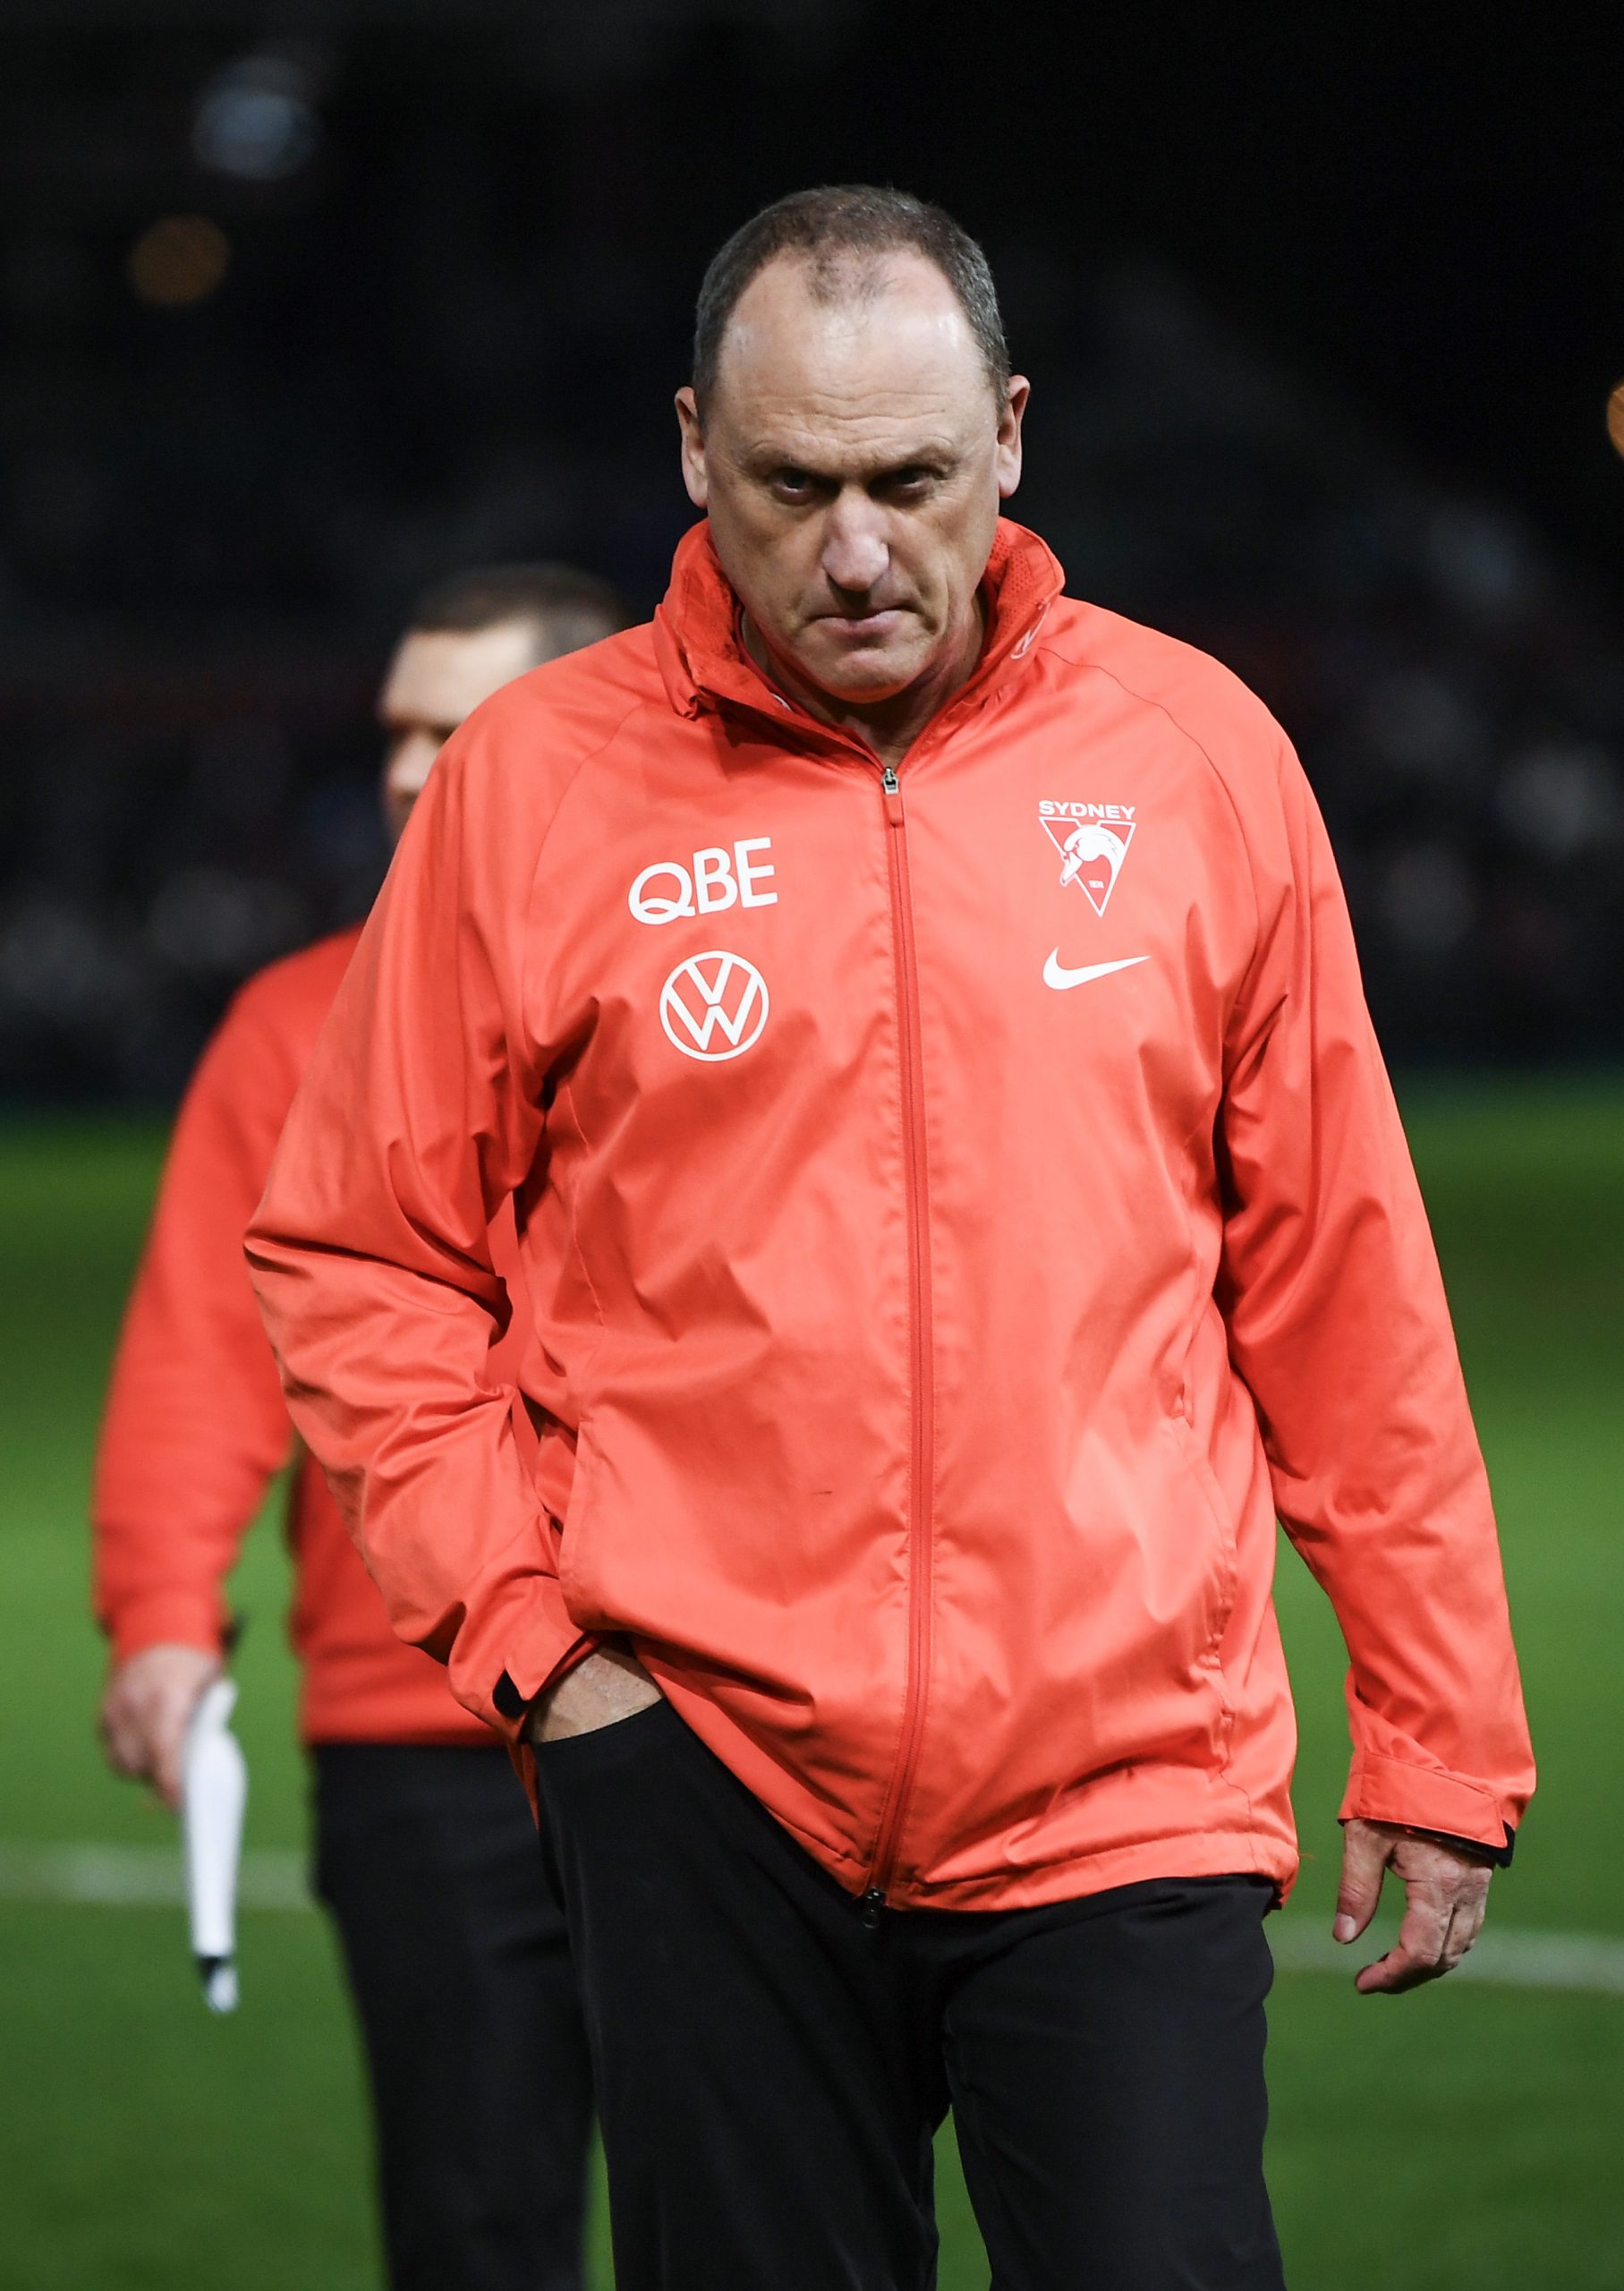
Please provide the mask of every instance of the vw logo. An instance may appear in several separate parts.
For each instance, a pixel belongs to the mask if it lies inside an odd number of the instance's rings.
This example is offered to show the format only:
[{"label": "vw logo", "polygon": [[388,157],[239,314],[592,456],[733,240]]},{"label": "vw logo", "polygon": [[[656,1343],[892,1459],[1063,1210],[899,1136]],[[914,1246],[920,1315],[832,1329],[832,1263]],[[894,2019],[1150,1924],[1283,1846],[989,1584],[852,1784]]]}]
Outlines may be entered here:
[{"label": "vw logo", "polygon": [[[660,991],[660,1021],[669,1041],[683,1054],[710,1063],[738,1057],[757,1041],[766,1022],[769,1008],[768,989],[761,973],[749,961],[726,950],[710,950],[690,958],[673,969]],[[719,1034],[724,1046],[711,1047]]]}]

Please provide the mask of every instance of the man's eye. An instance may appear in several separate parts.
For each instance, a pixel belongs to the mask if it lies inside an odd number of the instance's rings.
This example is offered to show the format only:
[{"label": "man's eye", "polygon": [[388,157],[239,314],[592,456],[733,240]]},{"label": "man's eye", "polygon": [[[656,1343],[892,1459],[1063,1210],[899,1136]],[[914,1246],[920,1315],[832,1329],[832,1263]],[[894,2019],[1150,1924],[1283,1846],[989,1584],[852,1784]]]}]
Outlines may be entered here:
[{"label": "man's eye", "polygon": [[774,473],[770,481],[774,490],[786,497],[796,498],[805,498],[812,489],[812,480],[805,472],[792,468],[783,468]]}]

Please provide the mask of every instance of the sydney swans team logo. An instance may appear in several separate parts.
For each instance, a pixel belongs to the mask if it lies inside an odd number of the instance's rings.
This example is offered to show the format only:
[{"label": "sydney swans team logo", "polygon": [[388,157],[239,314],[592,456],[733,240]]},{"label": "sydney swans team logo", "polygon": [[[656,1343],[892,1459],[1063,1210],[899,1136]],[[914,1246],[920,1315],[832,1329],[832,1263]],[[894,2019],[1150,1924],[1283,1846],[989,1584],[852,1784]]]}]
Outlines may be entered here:
[{"label": "sydney swans team logo", "polygon": [[1039,804],[1039,822],[1061,856],[1060,886],[1076,885],[1084,893],[1097,915],[1104,915],[1135,831],[1135,805],[1044,801]]},{"label": "sydney swans team logo", "polygon": [[740,1055],[759,1039],[769,1009],[767,986],[759,970],[744,958],[726,950],[712,950],[689,958],[672,970],[660,992],[661,1026],[674,1046],[686,1056],[708,1062],[719,1062]]}]

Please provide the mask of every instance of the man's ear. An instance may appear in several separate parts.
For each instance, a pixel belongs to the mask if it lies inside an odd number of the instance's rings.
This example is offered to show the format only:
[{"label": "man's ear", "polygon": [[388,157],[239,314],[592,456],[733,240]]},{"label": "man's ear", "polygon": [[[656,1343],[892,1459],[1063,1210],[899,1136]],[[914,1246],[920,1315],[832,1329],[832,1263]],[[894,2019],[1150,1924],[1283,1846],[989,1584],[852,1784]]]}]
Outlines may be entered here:
[{"label": "man's ear", "polygon": [[686,385],[677,392],[675,402],[681,434],[681,461],[684,485],[694,506],[702,511],[708,507],[708,480],[703,434],[693,388]]},{"label": "man's ear", "polygon": [[999,498],[1007,499],[1016,492],[1021,478],[1023,459],[1022,426],[1030,395],[1030,381],[1022,375],[1011,376],[999,425],[996,454]]}]

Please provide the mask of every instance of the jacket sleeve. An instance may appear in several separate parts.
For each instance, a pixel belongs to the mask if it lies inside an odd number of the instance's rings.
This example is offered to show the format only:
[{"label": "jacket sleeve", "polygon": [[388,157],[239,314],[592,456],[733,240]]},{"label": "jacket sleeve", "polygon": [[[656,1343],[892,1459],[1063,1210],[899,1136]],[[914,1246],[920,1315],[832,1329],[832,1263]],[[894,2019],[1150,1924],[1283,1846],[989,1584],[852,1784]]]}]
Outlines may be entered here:
[{"label": "jacket sleeve", "polygon": [[217,1650],[226,1626],[224,1586],[245,1532],[293,1444],[287,1412],[242,1256],[242,1237],[264,1180],[297,1077],[250,989],[232,1007],[202,1058],[180,1108],[145,1248],[116,1348],[94,1474],[92,1501],[94,1605],[118,1662],[155,1643],[174,1641]]},{"label": "jacket sleeve", "polygon": [[511,1735],[526,1703],[592,1646],[568,1617],[557,1580],[554,1544],[514,1430],[512,1393],[491,1372],[489,1352],[506,1325],[506,1291],[493,1269],[488,1228],[542,1149],[542,1079],[526,1051],[522,1006],[528,909],[540,838],[515,820],[499,782],[525,783],[533,774],[486,769],[494,738],[479,712],[448,746],[409,826],[294,1104],[247,1248],[294,1423],[323,1466],[400,1637],[448,1663],[452,1691],[475,1714]]},{"label": "jacket sleeve", "polygon": [[1347,1645],[1353,1766],[1340,1815],[1409,1824],[1503,1850],[1532,1793],[1534,1773],[1489,1488],[1465,1392],[1442,1284],[1400,1122],[1365,1003],[1349,922],[1326,833],[1297,761],[1282,742],[1277,797],[1246,822],[1259,910],[1257,948],[1232,1018],[1219,1143],[1228,1203],[1220,1290],[1233,1361],[1256,1404],[1280,1519],[1334,1606]]}]

